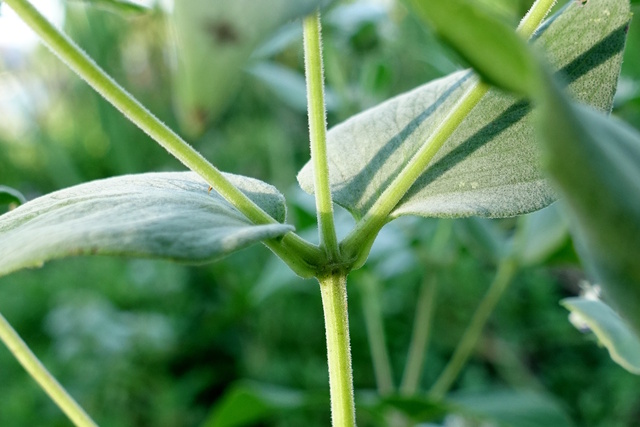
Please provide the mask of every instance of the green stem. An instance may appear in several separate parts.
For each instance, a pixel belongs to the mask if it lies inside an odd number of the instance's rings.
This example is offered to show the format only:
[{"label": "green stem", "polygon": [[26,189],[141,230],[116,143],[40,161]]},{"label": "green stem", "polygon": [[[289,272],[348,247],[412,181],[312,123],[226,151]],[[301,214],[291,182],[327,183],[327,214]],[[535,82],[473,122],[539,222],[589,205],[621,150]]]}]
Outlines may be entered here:
[{"label": "green stem", "polygon": [[[357,260],[362,250],[368,248],[369,244],[385,223],[389,220],[389,216],[398,203],[424,171],[440,149],[471,111],[480,101],[489,90],[490,86],[482,82],[478,82],[469,89],[456,104],[425,142],[420,149],[410,160],[364,216],[357,224],[353,231],[347,236],[341,244],[341,249],[348,259]],[[555,2],[555,0],[537,0],[520,24],[516,31],[522,36],[528,39],[540,24]]]},{"label": "green stem", "polygon": [[308,112],[310,138],[311,158],[313,163],[314,179],[314,190],[316,202],[320,239],[320,246],[326,250],[331,260],[335,261],[339,260],[339,249],[335,230],[333,208],[329,182],[329,170],[327,161],[326,138],[326,119],[322,54],[320,14],[318,10],[314,14],[304,19],[303,25],[304,31],[304,46],[305,68],[307,88]]},{"label": "green stem", "polygon": [[429,392],[429,396],[435,399],[440,399],[447,393],[455,381],[468,360],[475,346],[490,315],[496,306],[500,298],[510,283],[517,269],[517,263],[509,257],[501,262],[495,277],[487,292],[476,310],[467,329],[463,335],[449,362],[440,376],[436,381]]},{"label": "green stem", "polygon": [[431,330],[431,323],[433,316],[433,309],[437,291],[437,281],[435,276],[430,276],[423,281],[421,286],[420,293],[416,309],[412,335],[406,366],[400,388],[401,395],[412,396],[418,391],[420,378],[421,378]]},{"label": "green stem", "polygon": [[349,336],[346,281],[346,273],[336,272],[327,276],[317,278],[320,284],[325,322],[327,345],[330,386],[332,427],[355,427],[355,408],[353,390],[352,368]]},{"label": "green stem", "polygon": [[521,21],[521,22],[517,29],[517,33],[528,40],[549,12],[556,2],[556,0],[537,0],[535,2]]},{"label": "green stem", "polygon": [[363,307],[365,324],[372,357],[372,360],[378,393],[383,396],[388,395],[394,392],[394,387],[391,366],[386,344],[383,322],[382,313],[380,305],[379,282],[374,275],[363,272],[360,282],[361,282],[363,291]]},{"label": "green stem", "polygon": [[[8,0],[5,1],[54,53],[93,88],[135,124],[186,166],[200,175],[221,195],[255,224],[268,224],[277,223],[274,219],[225,178],[223,174],[178,135],[156,117],[131,95],[120,86],[89,57],[70,39],[51,24],[26,0]],[[282,250],[277,240],[266,242],[267,246],[290,263],[294,269],[298,268],[300,274],[311,275],[311,271],[305,272],[305,263],[312,263],[323,256],[317,248],[290,232],[284,239],[286,244],[294,250],[288,251]]]},{"label": "green stem", "polygon": [[361,249],[367,247],[372,238],[388,220],[389,215],[398,203],[425,170],[430,162],[454,131],[489,90],[490,86],[479,81],[460,99],[422,146],[377,200],[352,231],[344,240],[341,245],[344,253],[356,259]]},{"label": "green stem", "polygon": [[97,425],[46,369],[4,317],[0,313],[0,338],[19,362],[32,377],[76,426],[81,427],[97,427]]}]

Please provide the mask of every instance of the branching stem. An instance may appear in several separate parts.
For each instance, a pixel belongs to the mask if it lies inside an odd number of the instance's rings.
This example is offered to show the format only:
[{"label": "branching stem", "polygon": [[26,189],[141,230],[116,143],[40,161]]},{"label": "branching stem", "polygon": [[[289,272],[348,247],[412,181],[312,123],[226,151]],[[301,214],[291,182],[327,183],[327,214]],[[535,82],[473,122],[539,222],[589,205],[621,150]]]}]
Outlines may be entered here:
[{"label": "branching stem", "polygon": [[[359,259],[361,251],[365,250],[383,225],[389,220],[389,216],[405,194],[422,174],[440,149],[462,122],[490,89],[489,85],[479,81],[468,90],[456,104],[421,147],[358,223],[354,229],[341,243],[341,249],[345,256],[355,260]],[[516,32],[526,39],[530,38],[554,4],[556,0],[537,0],[520,24]]]}]

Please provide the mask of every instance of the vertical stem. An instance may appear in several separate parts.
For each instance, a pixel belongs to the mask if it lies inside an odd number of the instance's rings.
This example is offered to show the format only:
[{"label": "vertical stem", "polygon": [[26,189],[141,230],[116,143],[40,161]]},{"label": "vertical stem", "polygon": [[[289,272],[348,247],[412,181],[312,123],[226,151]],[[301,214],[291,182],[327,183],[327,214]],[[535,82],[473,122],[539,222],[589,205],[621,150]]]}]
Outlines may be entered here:
[{"label": "vertical stem", "polygon": [[314,178],[314,185],[321,247],[324,247],[332,260],[339,260],[339,249],[335,230],[333,208],[329,180],[329,172],[327,160],[326,141],[326,119],[322,54],[320,12],[316,11],[313,15],[308,16],[303,22],[304,36],[305,69],[307,86],[308,116],[309,122],[311,156],[313,164]]},{"label": "vertical stem", "polygon": [[421,377],[431,329],[431,323],[433,315],[433,308],[437,290],[437,280],[435,274],[425,279],[421,286],[419,298],[416,309],[412,335],[406,366],[400,388],[401,395],[412,396],[418,391],[419,381]]},{"label": "vertical stem", "polygon": [[355,408],[353,392],[352,365],[351,361],[346,286],[346,274],[341,272],[335,272],[329,275],[317,278],[320,284],[325,322],[330,386],[332,427],[355,427]]},{"label": "vertical stem", "polygon": [[394,387],[391,366],[387,350],[380,302],[379,283],[376,277],[365,272],[362,275],[361,281],[363,292],[363,307],[365,323],[369,342],[377,388],[380,395],[387,395],[394,392]]},{"label": "vertical stem", "polygon": [[429,396],[435,399],[440,399],[446,394],[455,381],[468,360],[475,346],[490,315],[494,309],[502,295],[510,283],[517,269],[517,264],[514,260],[507,258],[501,262],[495,277],[487,292],[475,312],[467,329],[464,333],[456,348],[452,357],[442,373],[429,392]]},{"label": "vertical stem", "polygon": [[47,370],[37,358],[3,316],[0,313],[0,338],[19,362],[32,377],[77,427],[97,427],[96,423],[87,414]]}]

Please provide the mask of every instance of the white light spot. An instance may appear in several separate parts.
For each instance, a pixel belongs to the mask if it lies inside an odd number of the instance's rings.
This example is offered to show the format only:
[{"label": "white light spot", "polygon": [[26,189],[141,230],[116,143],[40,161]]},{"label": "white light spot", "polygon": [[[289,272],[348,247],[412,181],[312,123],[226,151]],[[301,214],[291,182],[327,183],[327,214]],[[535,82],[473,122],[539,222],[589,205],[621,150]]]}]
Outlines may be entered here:
[{"label": "white light spot", "polygon": [[[4,3],[0,7],[0,49],[7,48],[28,51],[37,45],[38,39],[34,32],[19,18],[17,14]],[[64,19],[64,11],[60,0],[40,0],[31,2],[45,17],[57,27],[62,26]]]}]

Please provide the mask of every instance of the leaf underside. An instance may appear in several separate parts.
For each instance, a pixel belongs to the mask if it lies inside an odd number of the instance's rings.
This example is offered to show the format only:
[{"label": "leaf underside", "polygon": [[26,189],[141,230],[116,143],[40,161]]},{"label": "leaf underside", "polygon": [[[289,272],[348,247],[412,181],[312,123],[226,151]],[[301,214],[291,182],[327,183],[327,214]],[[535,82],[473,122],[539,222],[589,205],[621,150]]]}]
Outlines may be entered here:
[{"label": "leaf underside", "polygon": [[[534,211],[551,203],[556,196],[539,169],[530,105],[493,88],[474,109],[444,145],[426,170],[392,212],[392,216],[413,215],[444,217],[459,217],[475,215],[487,217],[508,217]],[[471,71],[460,71],[422,86],[357,115],[330,130],[328,134],[328,156],[331,186],[334,200],[361,219],[460,98],[477,79]],[[547,58],[566,82],[574,97],[605,112],[610,111],[617,83],[630,13],[627,0],[602,0],[581,5],[574,1],[560,13],[542,25],[534,36],[533,45],[546,53]],[[313,168],[309,163],[299,173],[298,180],[304,191],[313,192]]]},{"label": "leaf underside", "polygon": [[[0,217],[0,276],[22,268],[39,266],[46,261],[76,255],[102,254],[160,258],[196,263],[210,261],[262,240],[279,237],[292,230],[291,226],[282,224],[254,225],[214,191],[208,192],[208,185],[193,172],[170,172],[122,176],[86,183],[55,192],[30,201]],[[280,222],[285,220],[284,198],[271,186],[254,179],[227,174],[229,179],[267,212]]]}]

